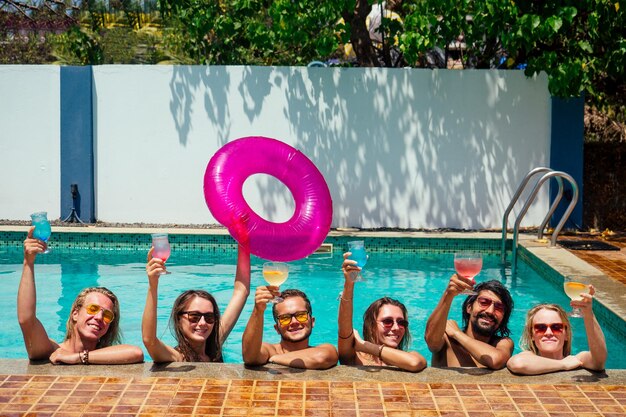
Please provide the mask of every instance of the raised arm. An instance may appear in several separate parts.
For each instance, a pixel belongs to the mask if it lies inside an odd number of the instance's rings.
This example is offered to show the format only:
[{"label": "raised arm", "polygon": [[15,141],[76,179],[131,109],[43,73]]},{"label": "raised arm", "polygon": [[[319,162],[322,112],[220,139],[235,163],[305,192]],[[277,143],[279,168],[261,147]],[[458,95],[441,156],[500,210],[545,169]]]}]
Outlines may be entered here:
[{"label": "raised arm", "polygon": [[33,233],[34,227],[30,227],[27,237],[24,243],[24,257],[22,274],[18,290],[17,305],[17,313],[18,319],[22,332],[26,349],[29,359],[36,360],[48,359],[51,354],[60,346],[48,337],[46,330],[36,316],[36,291],[34,273],[34,263],[37,254],[46,250],[46,244],[40,240],[33,238]]},{"label": "raised arm", "polygon": [[233,293],[229,302],[221,318],[220,329],[220,346],[224,343],[235,325],[244,307],[250,292],[250,280],[251,274],[250,269],[250,255],[249,248],[240,244],[238,247],[238,258]]},{"label": "raised arm", "polygon": [[165,271],[165,266],[164,261],[158,258],[153,258],[152,253],[153,249],[151,248],[148,254],[148,262],[146,268],[149,281],[149,286],[142,321],[142,336],[143,342],[149,354],[154,362],[166,362],[183,361],[184,359],[180,352],[162,342],[157,336],[157,312],[158,286],[160,274]]},{"label": "raised arm", "polygon": [[441,351],[445,345],[445,339],[447,320],[453,299],[464,290],[473,288],[470,280],[460,277],[456,274],[453,274],[439,302],[428,319],[425,332],[425,340],[430,351],[434,353]]},{"label": "raised arm", "polygon": [[454,320],[447,320],[446,333],[449,338],[453,339],[466,349],[468,353],[472,356],[475,361],[488,368],[497,370],[505,367],[512,354],[514,346],[513,341],[509,338],[503,338],[494,346],[469,336],[460,329]]},{"label": "raised arm", "polygon": [[339,307],[338,328],[338,355],[341,364],[348,365],[353,365],[356,361],[356,351],[354,346],[355,342],[353,327],[353,297],[354,287],[353,274],[357,274],[360,270],[355,261],[347,259],[351,252],[346,252],[344,256],[342,267],[345,282],[343,291],[340,297]]},{"label": "raised arm", "polygon": [[245,365],[262,365],[267,363],[270,357],[274,352],[270,345],[262,341],[263,336],[264,314],[268,303],[274,296],[278,294],[278,288],[274,286],[261,286],[256,289],[255,298],[255,305],[244,332],[242,339],[242,354]]},{"label": "raised arm", "polygon": [[318,369],[320,370],[327,369],[336,365],[338,360],[338,356],[337,351],[333,345],[329,344],[323,344],[315,347],[311,347],[281,354],[274,354],[269,358],[269,362],[296,368],[311,369]]},{"label": "raised arm", "polygon": [[581,294],[583,301],[571,301],[572,307],[577,307],[581,310],[583,317],[586,332],[589,351],[580,352],[575,356],[581,361],[584,368],[595,370],[604,370],[608,353],[604,334],[592,310],[593,298],[595,291],[594,285],[590,285],[590,290],[589,294]]}]

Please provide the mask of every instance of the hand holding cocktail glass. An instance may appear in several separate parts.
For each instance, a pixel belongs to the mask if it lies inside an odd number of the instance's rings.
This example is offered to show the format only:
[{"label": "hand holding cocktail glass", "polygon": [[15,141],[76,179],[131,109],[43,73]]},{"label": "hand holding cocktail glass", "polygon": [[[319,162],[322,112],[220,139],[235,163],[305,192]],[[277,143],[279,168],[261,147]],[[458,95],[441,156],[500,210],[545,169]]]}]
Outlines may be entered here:
[{"label": "hand holding cocktail glass", "polygon": [[47,246],[47,242],[51,235],[51,227],[49,222],[47,218],[47,212],[39,212],[31,214],[32,224],[35,228],[33,232],[33,237],[40,240],[46,244],[46,249],[42,252],[45,254],[50,252]]},{"label": "hand holding cocktail glass", "polygon": [[[572,300],[571,304],[573,308],[571,312],[567,314],[570,317],[579,318],[583,317],[581,309],[582,306],[587,307],[591,303],[593,294],[596,292],[593,286],[588,284],[586,278],[579,276],[564,276],[564,291],[568,297]],[[576,304],[581,304],[580,306],[576,306]]]},{"label": "hand holding cocktail glass", "polygon": [[359,270],[351,272],[350,276],[353,281],[363,281],[362,276],[360,272],[361,269],[366,265],[368,258],[364,245],[364,241],[349,241],[348,244],[348,251],[350,254],[347,259],[357,262],[355,266],[359,268]]},{"label": "hand holding cocktail glass", "polygon": [[152,234],[152,247],[153,245],[152,254],[152,258],[157,258],[163,261],[164,265],[163,264],[164,270],[160,275],[167,274],[171,273],[165,269],[165,263],[170,256],[171,252],[171,249],[167,234],[163,233],[158,234]]},{"label": "hand holding cocktail glass", "polygon": [[[466,280],[471,281],[473,287],[475,283],[474,277],[479,274],[482,268],[482,257],[480,253],[467,251],[464,251],[455,253],[454,258],[454,266],[458,275]],[[461,292],[461,294],[470,295],[476,295],[477,293],[471,290],[465,290]]]},{"label": "hand holding cocktail glass", "polygon": [[[263,266],[263,276],[266,282],[272,286],[278,287],[285,282],[288,276],[289,272],[289,268],[288,264],[281,262],[266,262]],[[284,301],[282,297],[276,296],[268,302],[272,303],[279,303]]]}]

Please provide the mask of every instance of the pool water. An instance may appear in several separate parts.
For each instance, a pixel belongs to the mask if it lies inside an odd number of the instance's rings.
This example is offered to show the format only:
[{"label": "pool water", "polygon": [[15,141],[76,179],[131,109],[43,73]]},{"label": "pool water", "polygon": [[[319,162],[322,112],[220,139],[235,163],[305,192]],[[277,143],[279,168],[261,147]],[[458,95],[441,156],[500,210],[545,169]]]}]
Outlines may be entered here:
[{"label": "pool water", "polygon": [[[146,253],[137,251],[85,250],[69,250],[65,249],[38,256],[36,265],[37,315],[53,340],[62,341],[71,304],[80,290],[89,286],[106,286],[119,297],[121,305],[121,324],[124,342],[143,347],[141,335],[141,321],[148,284],[145,268]],[[411,349],[422,353],[430,361],[430,355],[423,338],[427,318],[435,307],[453,272],[453,253],[436,253],[417,250],[409,252],[393,253],[371,252],[363,273],[364,281],[356,283],[354,300],[355,328],[362,329],[362,314],[371,302],[383,296],[390,296],[404,302],[409,312],[410,330],[413,339]],[[174,253],[167,264],[171,274],[160,278],[157,333],[166,343],[175,344],[167,323],[174,300],[184,289],[205,288],[215,296],[222,311],[228,303],[233,286],[236,258],[236,251],[222,253],[190,252]],[[313,345],[325,342],[337,343],[338,296],[343,287],[343,277],[340,267],[343,259],[340,251],[333,254],[317,255],[290,264],[289,278],[281,288],[297,288],[306,292],[312,302],[315,325],[311,339]],[[527,311],[532,305],[542,302],[558,303],[569,310],[569,300],[564,293],[561,285],[551,284],[520,260],[516,277],[511,279],[510,271],[502,269],[497,252],[483,253],[484,268],[476,278],[479,282],[491,279],[502,280],[516,302],[509,324],[516,347],[515,352],[520,352],[518,343]],[[21,333],[16,317],[16,299],[22,264],[21,250],[0,251],[0,278],[3,290],[0,294],[0,358],[27,358]],[[262,277],[262,260],[252,256],[251,294],[237,324],[224,347],[225,362],[241,363],[241,338],[254,304],[254,291],[257,286],[266,285]],[[609,351],[608,369],[626,369],[626,342],[603,326]],[[588,349],[582,319],[572,319],[574,335],[573,352]],[[264,341],[275,343],[279,341],[268,307],[265,317]],[[465,296],[458,296],[452,305],[450,317],[461,324],[461,305]]]}]

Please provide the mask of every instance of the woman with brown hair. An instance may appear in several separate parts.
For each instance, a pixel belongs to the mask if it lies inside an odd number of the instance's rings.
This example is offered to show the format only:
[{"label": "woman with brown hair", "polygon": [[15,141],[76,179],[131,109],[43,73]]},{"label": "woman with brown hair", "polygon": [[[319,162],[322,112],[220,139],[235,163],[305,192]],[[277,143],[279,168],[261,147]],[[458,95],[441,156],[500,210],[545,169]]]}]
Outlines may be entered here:
[{"label": "woman with brown hair", "polygon": [[221,315],[215,298],[205,290],[188,290],[179,295],[173,306],[170,318],[170,325],[178,342],[176,347],[168,346],[157,337],[157,313],[158,283],[160,275],[165,272],[165,264],[163,260],[152,257],[152,248],[147,256],[149,260],[146,269],[149,280],[149,287],[142,322],[142,334],[144,344],[154,362],[223,362],[222,353],[222,346],[235,325],[242,311],[250,291],[250,251],[240,244],[238,251],[238,257],[233,294],[224,314]]},{"label": "woman with brown hair", "polygon": [[397,300],[387,297],[380,298],[372,303],[365,312],[363,323],[363,338],[353,327],[353,312],[354,278],[360,271],[355,261],[348,259],[350,252],[346,252],[342,268],[345,280],[344,289],[340,297],[339,316],[338,349],[340,363],[348,365],[391,366],[414,372],[418,372],[425,368],[427,364],[426,359],[417,352],[404,350],[410,346],[411,338],[409,330],[408,314],[405,306]]}]

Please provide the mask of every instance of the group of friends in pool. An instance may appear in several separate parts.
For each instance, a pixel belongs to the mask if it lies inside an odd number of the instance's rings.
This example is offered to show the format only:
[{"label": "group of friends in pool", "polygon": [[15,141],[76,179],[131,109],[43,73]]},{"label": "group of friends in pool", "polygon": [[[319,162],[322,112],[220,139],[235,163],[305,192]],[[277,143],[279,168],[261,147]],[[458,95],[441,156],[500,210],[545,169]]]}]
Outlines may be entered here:
[{"label": "group of friends in pool", "polygon": [[[592,309],[594,290],[592,285],[580,301],[572,300],[570,305],[582,310],[589,351],[571,353],[572,331],[568,317],[563,308],[555,304],[540,304],[529,309],[520,343],[524,351],[512,356],[514,346],[507,324],[514,305],[510,293],[500,282],[493,280],[474,285],[472,281],[454,274],[426,324],[425,339],[432,356],[433,367],[479,367],[497,370],[507,367],[515,374],[532,375],[582,368],[596,371],[603,370],[607,357],[605,338]],[[353,328],[353,304],[355,277],[360,271],[347,252],[344,256],[342,267],[345,283],[340,297],[337,347],[329,343],[311,346],[309,340],[315,322],[310,301],[302,291],[291,289],[280,292],[276,286],[261,286],[256,289],[253,309],[242,338],[242,354],[245,365],[260,366],[270,363],[305,369],[328,369],[338,364],[393,367],[417,373],[427,367],[427,361],[419,352],[407,350],[411,343],[407,309],[400,301],[386,296],[375,301],[364,312],[362,334]],[[142,362],[144,357],[141,347],[120,343],[119,321],[120,311],[117,297],[104,287],[89,287],[79,293],[72,306],[64,341],[59,343],[51,339],[36,315],[35,258],[46,249],[46,243],[34,238],[32,227],[24,243],[24,261],[17,302],[18,318],[29,360],[48,360],[54,364],[126,364]],[[173,348],[157,338],[157,307],[159,278],[166,270],[165,262],[148,252],[147,272],[149,286],[142,322],[143,344],[154,362],[222,362],[222,346],[238,320],[250,292],[250,253],[246,246],[239,244],[233,295],[222,314],[214,297],[204,290],[188,290],[179,295],[173,305],[170,322],[178,344]],[[263,330],[266,310],[271,300],[280,294],[284,301],[272,304],[274,328],[281,338],[279,343],[263,342]],[[462,305],[462,327],[454,320],[448,319],[453,299],[471,288],[478,294],[467,296]]]}]

